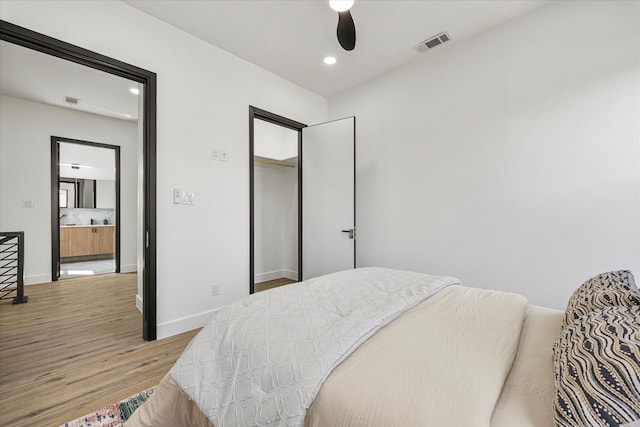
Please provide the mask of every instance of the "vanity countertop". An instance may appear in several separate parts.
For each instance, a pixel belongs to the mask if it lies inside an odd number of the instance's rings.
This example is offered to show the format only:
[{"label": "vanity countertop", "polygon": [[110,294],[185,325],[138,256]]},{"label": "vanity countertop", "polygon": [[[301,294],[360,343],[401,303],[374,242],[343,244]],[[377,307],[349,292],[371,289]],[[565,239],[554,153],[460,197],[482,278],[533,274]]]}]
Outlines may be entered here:
[{"label": "vanity countertop", "polygon": [[81,224],[77,225],[61,225],[60,228],[74,228],[89,227],[93,228],[94,227],[113,227],[116,225],[114,224],[98,224],[90,225]]}]

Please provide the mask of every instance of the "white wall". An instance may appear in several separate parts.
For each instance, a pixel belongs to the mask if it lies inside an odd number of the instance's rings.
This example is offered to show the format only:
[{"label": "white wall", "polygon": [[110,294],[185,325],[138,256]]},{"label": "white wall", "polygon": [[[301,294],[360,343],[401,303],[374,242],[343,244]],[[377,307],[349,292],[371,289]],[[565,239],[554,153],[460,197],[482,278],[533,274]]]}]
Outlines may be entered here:
[{"label": "white wall", "polygon": [[280,161],[292,158],[298,156],[298,131],[281,126],[255,118],[254,123],[254,155]]},{"label": "white wall", "polygon": [[[157,308],[158,334],[160,338],[202,325],[214,308],[249,294],[249,213],[248,106],[252,105],[304,123],[316,123],[326,120],[328,103],[325,99],[145,14],[121,2],[85,1],[35,2],[31,1],[5,2],[0,9],[2,19],[149,70],[158,74],[157,219],[158,230],[157,247]],[[174,186],[195,194],[195,206],[175,205],[171,201]],[[228,162],[213,162],[211,158],[212,147],[228,150]],[[221,284],[221,296],[211,297],[212,283]]]},{"label": "white wall", "polygon": [[256,163],[254,167],[254,177],[255,181],[254,194],[254,257],[255,279],[256,283],[284,277],[297,281],[298,275],[297,255],[298,247],[297,189],[298,169],[282,166],[267,165]]},{"label": "white wall", "polygon": [[[137,166],[136,161],[137,123],[119,120],[0,95],[0,199],[0,229],[11,231],[25,231],[25,284],[43,283],[51,281],[50,165],[51,147],[50,139],[52,135],[121,146],[121,271],[136,271],[136,182]],[[34,200],[34,208],[22,208],[22,200]]]},{"label": "white wall", "polygon": [[640,278],[640,2],[574,1],[552,3],[528,15],[468,40],[446,44],[412,63],[329,100],[330,118],[357,115],[357,191],[358,265],[377,265],[459,276],[467,285],[521,292],[533,303],[563,309],[572,290],[592,275],[612,269],[629,268]]}]

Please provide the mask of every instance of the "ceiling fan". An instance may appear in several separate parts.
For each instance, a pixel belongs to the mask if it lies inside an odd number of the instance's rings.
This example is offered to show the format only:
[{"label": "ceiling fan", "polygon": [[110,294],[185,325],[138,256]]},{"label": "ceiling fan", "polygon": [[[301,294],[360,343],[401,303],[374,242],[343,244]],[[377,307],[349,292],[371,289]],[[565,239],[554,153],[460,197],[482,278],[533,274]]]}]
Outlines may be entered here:
[{"label": "ceiling fan", "polygon": [[356,33],[355,26],[350,10],[355,0],[329,0],[330,7],[338,13],[337,37],[340,44],[345,50],[350,51],[355,48],[356,40]]}]

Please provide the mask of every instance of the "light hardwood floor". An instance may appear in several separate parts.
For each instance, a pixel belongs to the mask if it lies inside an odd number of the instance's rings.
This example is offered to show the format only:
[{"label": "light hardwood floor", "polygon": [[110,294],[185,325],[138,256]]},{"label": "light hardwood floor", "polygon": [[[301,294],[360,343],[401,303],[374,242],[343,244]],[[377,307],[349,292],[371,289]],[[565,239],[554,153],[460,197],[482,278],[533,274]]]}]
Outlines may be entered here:
[{"label": "light hardwood floor", "polygon": [[148,342],[141,340],[142,322],[141,315],[135,306],[136,274],[108,274],[87,279],[83,278],[65,280],[52,284],[25,286],[25,294],[30,298],[26,304],[12,305],[10,300],[0,300],[0,426],[57,426],[148,388],[157,385],[170,368],[197,330],[163,340]]},{"label": "light hardwood floor", "polygon": [[286,278],[280,278],[272,280],[254,284],[254,292],[258,292],[278,287],[294,283],[297,281]]}]

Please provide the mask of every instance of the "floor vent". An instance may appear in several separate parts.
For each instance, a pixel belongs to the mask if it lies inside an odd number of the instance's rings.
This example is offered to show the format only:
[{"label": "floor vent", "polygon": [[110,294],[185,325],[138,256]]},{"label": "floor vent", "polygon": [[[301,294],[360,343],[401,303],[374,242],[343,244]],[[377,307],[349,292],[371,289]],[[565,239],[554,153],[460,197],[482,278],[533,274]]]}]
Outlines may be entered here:
[{"label": "floor vent", "polygon": [[444,43],[449,41],[451,38],[448,33],[442,32],[423,41],[414,46],[414,47],[419,53],[423,53],[432,49]]}]

